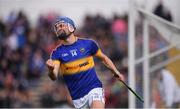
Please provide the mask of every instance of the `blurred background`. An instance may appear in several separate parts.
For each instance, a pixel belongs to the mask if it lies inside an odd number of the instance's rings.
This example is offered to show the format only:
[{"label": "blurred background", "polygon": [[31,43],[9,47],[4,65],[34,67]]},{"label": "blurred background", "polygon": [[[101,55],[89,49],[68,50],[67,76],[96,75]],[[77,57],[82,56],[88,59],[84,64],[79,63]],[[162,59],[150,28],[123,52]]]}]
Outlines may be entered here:
[{"label": "blurred background", "polygon": [[[45,66],[45,62],[49,57],[53,48],[57,46],[59,42],[55,37],[52,27],[53,21],[59,16],[67,16],[73,19],[77,28],[76,34],[79,37],[95,39],[104,53],[110,57],[122,74],[124,73],[127,84],[131,82],[128,70],[130,66],[129,57],[129,50],[128,46],[130,41],[134,41],[135,51],[134,56],[136,60],[143,58],[145,50],[143,44],[145,42],[143,34],[145,30],[144,21],[148,21],[150,17],[152,22],[148,24],[148,49],[148,54],[151,58],[147,59],[149,68],[147,76],[144,72],[144,65],[145,60],[134,63],[134,82],[135,86],[133,88],[141,96],[146,99],[147,93],[149,97],[145,105],[135,98],[135,101],[129,99],[128,89],[122,84],[113,78],[109,70],[105,68],[99,60],[95,58],[96,69],[98,76],[103,83],[105,91],[106,103],[106,108],[127,108],[133,106],[140,108],[146,107],[157,108],[178,108],[180,101],[180,57],[179,45],[180,27],[180,14],[178,14],[180,1],[176,0],[150,0],[152,1],[145,0],[12,0],[0,0],[0,107],[7,108],[31,108],[35,107],[44,108],[58,107],[63,108],[73,108],[70,96],[62,78],[60,75],[56,82],[51,81],[47,75],[47,67]],[[131,5],[137,7],[148,12],[138,11],[132,11]],[[136,14],[133,16],[134,22],[130,24],[131,17],[132,17],[131,13]],[[133,40],[128,36],[134,35],[135,39]],[[146,78],[148,78],[148,89],[146,86]],[[134,34],[130,33],[130,29],[134,29]],[[129,104],[134,101],[135,105]],[[134,25],[134,28],[129,27]],[[174,59],[174,56],[179,57]],[[146,93],[147,89],[150,91]],[[163,28],[167,26],[169,28]]]}]

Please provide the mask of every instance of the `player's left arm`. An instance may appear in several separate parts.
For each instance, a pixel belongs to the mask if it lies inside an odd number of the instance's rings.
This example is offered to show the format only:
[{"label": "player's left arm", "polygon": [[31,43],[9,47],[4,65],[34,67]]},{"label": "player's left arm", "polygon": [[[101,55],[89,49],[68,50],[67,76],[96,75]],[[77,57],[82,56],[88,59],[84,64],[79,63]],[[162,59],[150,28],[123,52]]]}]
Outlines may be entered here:
[{"label": "player's left arm", "polygon": [[102,53],[100,49],[99,49],[95,55],[97,57],[101,60],[102,60],[103,64],[113,73],[114,77],[118,78],[120,80],[124,81],[124,76],[118,71],[116,67],[113,63],[110,58],[103,53]]}]

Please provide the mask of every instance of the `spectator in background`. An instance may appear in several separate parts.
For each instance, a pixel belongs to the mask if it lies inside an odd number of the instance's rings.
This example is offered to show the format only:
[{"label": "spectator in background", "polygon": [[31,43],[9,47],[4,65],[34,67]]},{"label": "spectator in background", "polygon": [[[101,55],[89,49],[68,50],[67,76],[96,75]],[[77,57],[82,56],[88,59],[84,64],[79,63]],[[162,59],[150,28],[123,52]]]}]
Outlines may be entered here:
[{"label": "spectator in background", "polygon": [[[126,15],[121,17],[117,16],[119,15],[114,15],[114,18],[112,22],[111,29],[112,34],[115,42],[119,49],[119,50],[125,50],[123,49],[127,48],[127,29],[128,31],[127,27],[128,29],[127,24],[128,26],[127,21],[127,17]],[[123,52],[125,51],[121,51]]]},{"label": "spectator in background", "polygon": [[171,72],[166,69],[161,69],[163,70],[159,70],[161,71],[157,73],[158,86],[160,94],[162,101],[165,105],[165,107],[172,108],[178,108],[178,104],[180,103],[180,89],[175,78],[174,77]]},{"label": "spectator in background", "polygon": [[173,21],[172,15],[169,9],[166,9],[168,8],[163,5],[163,1],[161,0],[160,0],[159,4],[156,6],[153,12],[154,14],[162,18],[171,22]]}]

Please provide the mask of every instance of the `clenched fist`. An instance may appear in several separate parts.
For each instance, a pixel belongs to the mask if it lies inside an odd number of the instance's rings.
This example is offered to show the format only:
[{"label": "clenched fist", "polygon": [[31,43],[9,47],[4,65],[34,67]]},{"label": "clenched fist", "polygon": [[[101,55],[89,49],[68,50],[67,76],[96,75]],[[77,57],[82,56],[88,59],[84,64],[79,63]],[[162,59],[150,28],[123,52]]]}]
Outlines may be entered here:
[{"label": "clenched fist", "polygon": [[48,75],[51,79],[52,80],[56,80],[57,76],[54,72],[53,69],[54,71],[55,66],[52,60],[53,59],[49,59],[46,61],[46,65],[48,66],[49,71]]},{"label": "clenched fist", "polygon": [[46,62],[47,67],[48,65],[49,70],[53,70],[54,69],[54,65],[52,59],[48,59]]}]

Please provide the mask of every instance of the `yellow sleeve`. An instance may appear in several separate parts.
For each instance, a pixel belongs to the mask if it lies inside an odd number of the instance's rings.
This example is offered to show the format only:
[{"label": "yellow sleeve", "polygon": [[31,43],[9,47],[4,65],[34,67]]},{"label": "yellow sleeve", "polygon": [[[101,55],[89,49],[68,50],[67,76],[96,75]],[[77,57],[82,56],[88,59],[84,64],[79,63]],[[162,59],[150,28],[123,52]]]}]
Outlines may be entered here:
[{"label": "yellow sleeve", "polygon": [[53,60],[53,63],[56,64],[60,64],[60,61],[58,60]]},{"label": "yellow sleeve", "polygon": [[98,49],[98,50],[95,55],[96,56],[101,57],[102,53],[101,49]]}]

